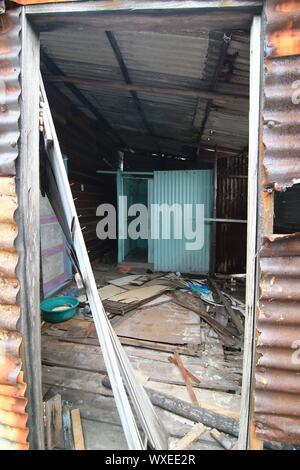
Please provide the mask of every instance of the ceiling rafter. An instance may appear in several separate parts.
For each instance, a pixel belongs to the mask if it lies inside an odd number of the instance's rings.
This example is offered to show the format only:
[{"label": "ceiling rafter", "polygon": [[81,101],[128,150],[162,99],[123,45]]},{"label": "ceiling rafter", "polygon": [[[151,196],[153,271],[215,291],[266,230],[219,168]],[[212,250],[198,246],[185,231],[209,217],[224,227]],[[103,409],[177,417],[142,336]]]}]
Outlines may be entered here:
[{"label": "ceiling rafter", "polygon": [[77,87],[76,85],[67,81],[67,78],[63,72],[41,47],[41,60],[46,66],[50,73],[54,74],[62,79],[61,80],[65,85],[72,93],[95,117],[100,125],[109,133],[110,137],[114,140],[118,147],[120,147],[128,149],[128,146],[124,140],[114,128],[110,124],[107,120],[95,106],[86,97]]},{"label": "ceiling rafter", "polygon": [[[228,36],[225,32],[224,34],[222,43],[220,49],[218,60],[210,83],[209,92],[213,93],[215,90],[221,70],[222,70],[224,62],[231,40],[231,32]],[[205,109],[204,116],[200,128],[198,141],[197,154],[199,154],[201,140],[207,123],[213,102],[213,99],[208,99]]]},{"label": "ceiling rafter", "polygon": [[[113,32],[111,31],[106,31],[106,35],[112,48],[125,82],[128,85],[132,85],[132,81],[121,51],[119,45]],[[151,125],[148,121],[143,108],[140,100],[135,90],[129,90],[135,104],[136,108],[145,128],[148,133],[153,139],[158,151],[161,153],[161,150],[159,145],[155,138],[155,134]]]}]

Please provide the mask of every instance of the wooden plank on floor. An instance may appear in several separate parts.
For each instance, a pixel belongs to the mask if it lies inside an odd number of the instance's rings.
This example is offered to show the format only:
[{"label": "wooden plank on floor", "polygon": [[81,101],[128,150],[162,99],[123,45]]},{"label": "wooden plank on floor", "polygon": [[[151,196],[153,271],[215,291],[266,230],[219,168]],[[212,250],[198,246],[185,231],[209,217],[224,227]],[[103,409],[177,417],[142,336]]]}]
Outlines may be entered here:
[{"label": "wooden plank on floor", "polygon": [[105,396],[113,396],[112,391],[102,386],[102,381],[106,374],[102,374],[97,372],[93,372],[65,367],[43,365],[42,370],[43,384],[47,384],[50,386],[54,386],[63,388],[66,387],[76,390],[88,391]]},{"label": "wooden plank on floor", "polygon": [[171,302],[166,303],[149,308],[135,311],[128,320],[126,317],[116,325],[115,330],[118,336],[155,342],[184,345],[189,344],[197,345],[201,344],[201,327],[199,315]]},{"label": "wooden plank on floor", "polygon": [[[74,368],[88,371],[104,373],[105,369],[104,361],[99,347],[87,345],[71,343],[60,341],[55,338],[45,337],[42,346],[42,359],[44,365],[49,365]],[[201,364],[202,361],[197,358],[189,357],[183,357],[184,366],[187,368],[201,380],[202,387],[219,390],[232,391],[240,391],[240,377],[228,367],[226,371],[225,364],[221,362],[217,365],[205,364],[205,366]],[[133,349],[126,348],[125,350],[134,369],[141,371],[145,376],[149,376],[151,380],[162,382],[167,382],[173,384],[183,384],[183,380],[177,368],[173,365],[169,363],[137,356],[138,353]],[[155,351],[156,356],[165,354],[158,351]]]}]

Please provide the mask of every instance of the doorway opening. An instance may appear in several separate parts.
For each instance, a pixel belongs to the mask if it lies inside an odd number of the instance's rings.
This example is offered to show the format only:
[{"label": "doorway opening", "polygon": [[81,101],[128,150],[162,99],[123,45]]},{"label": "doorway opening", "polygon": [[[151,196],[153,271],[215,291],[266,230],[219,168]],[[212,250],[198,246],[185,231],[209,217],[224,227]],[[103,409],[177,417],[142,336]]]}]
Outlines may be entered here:
[{"label": "doorway opening", "polygon": [[[198,405],[233,419],[237,430],[230,438],[233,445],[237,438],[241,399],[246,263],[250,27],[253,14],[230,23],[218,12],[218,23],[207,28],[200,14],[186,26],[169,23],[167,14],[160,28],[153,16],[138,27],[130,15],[94,15],[90,14],[67,16],[60,22],[46,15],[31,17],[41,39],[41,69],[60,144],[69,164],[69,181],[102,301],[118,336],[136,369],[147,386],[160,392],[192,402],[184,376],[174,361],[175,354],[180,354],[185,368],[196,378],[192,385]],[[46,394],[59,393],[67,400],[83,400],[82,418],[88,448],[104,448],[111,444],[117,449],[127,448],[112,397],[103,384],[106,371],[102,360],[96,364],[95,356],[101,353],[86,301],[81,299],[82,303],[76,317],[61,325],[44,325],[42,339]],[[151,203],[173,205],[204,204],[204,243],[201,248],[186,250],[187,236],[174,237],[178,226],[172,223],[169,239],[120,237],[120,233],[128,232],[134,217],[120,205],[119,196],[126,196],[129,207],[140,203],[148,210]],[[119,224],[117,238],[98,239],[96,227],[99,222],[97,209],[102,203],[115,206]],[[158,410],[167,429],[172,447],[193,424]],[[204,437],[195,444],[195,448],[222,448],[207,429]],[[100,388],[101,397],[92,417],[89,408]],[[82,297],[72,283],[67,292]],[[147,232],[153,232],[153,223],[147,218]],[[187,220],[194,227],[193,213]],[[107,418],[103,419],[103,410],[109,410]],[[164,222],[163,217],[157,225],[160,229]]]}]

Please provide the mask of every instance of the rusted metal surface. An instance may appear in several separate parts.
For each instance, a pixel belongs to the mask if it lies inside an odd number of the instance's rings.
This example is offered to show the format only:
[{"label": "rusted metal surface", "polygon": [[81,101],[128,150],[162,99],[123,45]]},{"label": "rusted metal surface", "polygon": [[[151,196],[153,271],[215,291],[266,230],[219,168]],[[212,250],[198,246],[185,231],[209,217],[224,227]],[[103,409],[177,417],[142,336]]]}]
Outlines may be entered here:
[{"label": "rusted metal surface", "polygon": [[264,439],[273,440],[294,444],[300,444],[300,318],[299,314],[300,308],[299,282],[300,278],[300,233],[289,235],[272,235],[264,238],[261,251],[260,267],[261,271],[260,296],[258,311],[258,335],[257,346],[258,360],[256,373],[255,416],[256,431],[258,436]]},{"label": "rusted metal surface", "polygon": [[264,101],[264,140],[265,150],[264,163],[266,183],[276,189],[280,189],[291,186],[300,180],[300,160],[299,156],[300,148],[300,131],[299,110],[300,102],[299,98],[300,92],[299,74],[300,62],[300,22],[299,18],[300,12],[300,3],[296,0],[267,0],[266,7],[265,74]]},{"label": "rusted metal surface", "polygon": [[[260,294],[257,318],[257,364],[255,378],[255,414],[254,418],[257,436],[263,439],[292,444],[300,444],[300,319],[299,315],[300,307],[299,283],[300,279],[300,233],[286,234],[272,234],[273,216],[273,205],[268,203],[263,212],[263,224],[265,232],[260,249]],[[300,5],[296,0],[267,0],[265,11],[265,50],[263,112],[264,121],[263,138],[264,150],[262,162],[264,171],[263,180],[266,189],[278,191],[284,190],[298,182],[300,177],[300,140],[299,101],[295,95],[300,63],[299,23]],[[263,200],[270,199],[270,193],[264,192]],[[285,221],[284,213],[280,219]]]},{"label": "rusted metal surface", "polygon": [[[217,199],[217,218],[230,219],[247,220],[247,161],[246,154],[234,157],[218,159],[218,182],[217,186],[218,190]],[[216,271],[220,273],[244,273],[246,269],[246,246],[247,224],[225,223],[217,223],[217,230],[216,257]]]},{"label": "rusted metal surface", "polygon": [[1,147],[0,158],[0,449],[23,450],[28,448],[27,437],[28,436],[26,407],[27,401],[25,397],[26,386],[23,378],[20,348],[23,336],[17,331],[17,325],[20,315],[20,309],[18,305],[19,281],[16,276],[16,268],[18,261],[18,254],[14,246],[15,240],[18,234],[18,229],[15,219],[15,213],[18,207],[18,202],[15,177],[15,161],[18,155],[19,125],[20,110],[19,103],[21,89],[19,80],[20,74],[20,67],[19,58],[21,50],[20,41],[20,10],[13,10],[0,17],[0,66],[1,94],[0,117],[0,143]]},{"label": "rusted metal surface", "polygon": [[299,16],[300,12],[299,0],[274,0],[268,2],[269,6],[267,10],[268,18],[268,31],[267,52],[269,57],[286,57],[300,54],[300,20]]}]

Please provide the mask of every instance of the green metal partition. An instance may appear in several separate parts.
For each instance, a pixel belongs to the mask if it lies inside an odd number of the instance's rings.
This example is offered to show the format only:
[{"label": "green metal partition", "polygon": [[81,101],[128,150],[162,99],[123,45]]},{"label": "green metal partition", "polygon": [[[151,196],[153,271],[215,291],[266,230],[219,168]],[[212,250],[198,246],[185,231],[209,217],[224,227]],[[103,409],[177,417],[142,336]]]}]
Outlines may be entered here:
[{"label": "green metal partition", "polygon": [[[154,172],[153,187],[153,204],[166,204],[171,205],[176,203],[181,205],[188,204],[204,204],[204,214],[205,218],[210,218],[212,209],[212,192],[213,172],[210,170],[190,170],[186,171],[162,171]],[[161,238],[153,241],[154,249],[154,269],[162,271],[179,271],[189,273],[198,273],[205,274],[209,272],[210,267],[211,225],[209,222],[204,225],[204,245],[202,249],[189,251],[185,249],[187,240],[183,235],[182,239],[174,239],[174,231],[169,239],[165,240]],[[195,229],[195,212],[193,212],[193,225]],[[161,232],[162,220],[160,220],[160,234]]]}]

